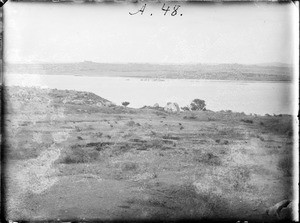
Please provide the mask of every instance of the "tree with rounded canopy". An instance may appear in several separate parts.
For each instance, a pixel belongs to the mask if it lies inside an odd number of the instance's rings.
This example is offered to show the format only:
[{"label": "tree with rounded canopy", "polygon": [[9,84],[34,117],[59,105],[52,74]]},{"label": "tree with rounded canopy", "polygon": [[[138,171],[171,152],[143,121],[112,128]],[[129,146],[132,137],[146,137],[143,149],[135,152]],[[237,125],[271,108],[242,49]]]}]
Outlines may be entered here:
[{"label": "tree with rounded canopy", "polygon": [[129,102],[125,101],[126,102],[122,102],[122,105],[126,107],[130,104]]},{"label": "tree with rounded canopy", "polygon": [[206,104],[204,100],[198,99],[194,99],[191,104],[190,107],[192,111],[200,110],[205,111],[206,109]]}]

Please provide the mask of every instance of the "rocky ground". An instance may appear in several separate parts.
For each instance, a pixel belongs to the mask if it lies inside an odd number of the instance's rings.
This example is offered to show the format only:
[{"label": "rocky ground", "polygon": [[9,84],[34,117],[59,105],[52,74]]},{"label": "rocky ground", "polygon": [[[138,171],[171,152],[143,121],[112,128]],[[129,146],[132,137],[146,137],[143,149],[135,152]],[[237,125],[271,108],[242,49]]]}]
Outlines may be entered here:
[{"label": "rocky ground", "polygon": [[7,218],[15,220],[35,220],[58,219],[62,220],[121,219],[196,219],[200,218],[246,220],[271,220],[265,213],[266,209],[284,199],[292,199],[292,161],[293,139],[292,117],[287,115],[269,116],[252,116],[241,113],[204,111],[168,113],[159,108],[132,109],[113,105],[108,101],[91,93],[33,88],[12,87],[4,92],[6,112],[4,117],[5,127],[5,169]]}]

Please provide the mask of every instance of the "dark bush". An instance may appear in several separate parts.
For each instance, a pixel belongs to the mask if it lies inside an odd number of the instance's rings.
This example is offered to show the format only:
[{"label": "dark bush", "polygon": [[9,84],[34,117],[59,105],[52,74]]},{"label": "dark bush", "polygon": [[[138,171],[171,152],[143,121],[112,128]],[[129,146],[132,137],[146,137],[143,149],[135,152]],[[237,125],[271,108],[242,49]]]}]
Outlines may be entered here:
[{"label": "dark bush", "polygon": [[180,108],[184,111],[190,111],[190,108],[187,106],[183,107]]},{"label": "dark bush", "polygon": [[62,163],[68,164],[73,163],[86,163],[91,162],[97,160],[99,156],[99,152],[92,148],[83,147],[79,145],[75,145],[66,151],[61,162]]},{"label": "dark bush", "polygon": [[127,107],[130,103],[126,101],[121,103],[123,104],[122,105],[125,107]]},{"label": "dark bush", "polygon": [[288,156],[281,157],[281,158],[278,163],[277,166],[286,176],[292,176],[293,166],[293,157],[290,155],[286,155]]},{"label": "dark bush", "polygon": [[241,121],[246,123],[253,124],[253,120],[245,119],[241,119]]},{"label": "dark bush", "polygon": [[196,119],[198,118],[194,115],[196,114],[192,114],[189,116],[184,116],[183,119]]},{"label": "dark bush", "polygon": [[197,162],[201,162],[201,163],[213,166],[219,166],[223,163],[222,162],[221,158],[216,155],[213,155],[215,154],[209,152],[209,153],[202,154],[200,157],[196,157],[195,159]]}]

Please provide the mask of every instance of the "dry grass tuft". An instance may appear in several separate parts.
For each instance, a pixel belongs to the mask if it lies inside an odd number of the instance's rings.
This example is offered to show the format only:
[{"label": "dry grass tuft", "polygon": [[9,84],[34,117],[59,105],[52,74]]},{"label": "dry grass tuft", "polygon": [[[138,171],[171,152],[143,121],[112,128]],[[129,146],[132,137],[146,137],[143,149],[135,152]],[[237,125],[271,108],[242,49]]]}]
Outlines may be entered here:
[{"label": "dry grass tuft", "polygon": [[200,157],[195,158],[195,160],[201,163],[206,164],[212,166],[220,166],[222,163],[222,161],[220,157],[210,152],[202,154],[201,153]]},{"label": "dry grass tuft", "polygon": [[69,164],[74,163],[87,163],[92,162],[97,160],[99,156],[99,152],[93,148],[84,147],[80,145],[75,145],[65,151],[62,156],[63,157],[60,162],[61,163]]}]

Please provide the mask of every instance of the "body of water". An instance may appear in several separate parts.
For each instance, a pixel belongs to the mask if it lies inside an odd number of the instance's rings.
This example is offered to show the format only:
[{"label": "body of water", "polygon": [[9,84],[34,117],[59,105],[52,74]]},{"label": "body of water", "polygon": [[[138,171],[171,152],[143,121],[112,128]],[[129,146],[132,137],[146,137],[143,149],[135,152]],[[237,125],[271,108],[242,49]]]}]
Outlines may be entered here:
[{"label": "body of water", "polygon": [[51,75],[7,74],[4,79],[4,84],[8,86],[16,85],[21,86],[37,86],[51,88],[76,90],[92,92],[119,105],[125,101],[131,102],[129,107],[139,108],[145,105],[153,105],[157,103],[161,106],[165,106],[167,102],[177,102],[180,107],[188,105],[193,99],[198,98],[206,101],[207,109],[216,111],[225,110],[230,110],[238,112],[252,113],[264,115],[265,114],[293,114],[295,101],[293,94],[293,90],[294,84],[290,82],[259,82],[237,81],[200,80],[178,79],[169,79],[161,80],[134,78],[114,77],[95,77],[62,75]]}]

